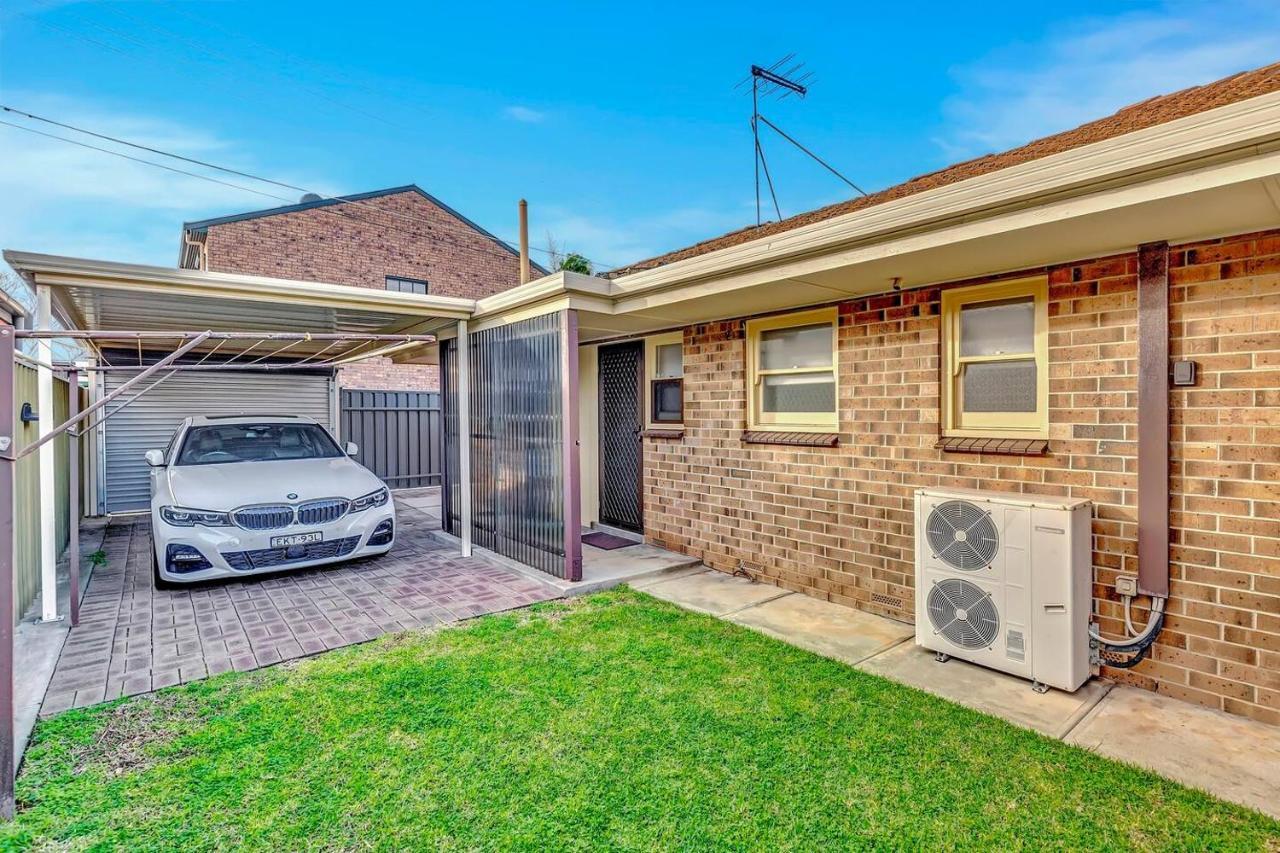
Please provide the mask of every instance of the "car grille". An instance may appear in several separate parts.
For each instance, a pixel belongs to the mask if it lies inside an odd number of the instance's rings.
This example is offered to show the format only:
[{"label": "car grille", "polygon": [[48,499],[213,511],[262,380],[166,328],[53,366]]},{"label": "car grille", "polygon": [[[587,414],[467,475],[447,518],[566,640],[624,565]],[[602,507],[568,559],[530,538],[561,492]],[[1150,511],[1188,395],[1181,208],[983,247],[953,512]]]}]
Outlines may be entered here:
[{"label": "car grille", "polygon": [[347,499],[333,498],[307,502],[299,505],[297,509],[297,523],[304,525],[315,525],[331,523],[339,519],[347,513],[350,503]]},{"label": "car grille", "polygon": [[360,540],[359,535],[340,539],[283,548],[275,548],[233,552],[223,552],[222,556],[234,570],[245,571],[289,565],[302,562],[326,559],[337,559],[351,554],[356,548]]},{"label": "car grille", "polygon": [[248,530],[266,530],[286,527],[293,523],[295,515],[293,507],[286,505],[255,505],[235,510],[231,515],[233,521],[239,526]]}]

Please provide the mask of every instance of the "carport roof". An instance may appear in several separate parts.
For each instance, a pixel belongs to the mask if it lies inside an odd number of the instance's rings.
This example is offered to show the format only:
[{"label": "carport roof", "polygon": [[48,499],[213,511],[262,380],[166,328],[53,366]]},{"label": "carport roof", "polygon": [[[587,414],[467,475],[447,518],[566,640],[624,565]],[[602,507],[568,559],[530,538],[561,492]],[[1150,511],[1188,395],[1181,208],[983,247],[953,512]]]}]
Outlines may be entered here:
[{"label": "carport roof", "polygon": [[[472,299],[402,293],[342,285],[149,266],[10,251],[4,251],[5,260],[32,286],[49,286],[54,315],[69,329],[100,332],[131,331],[297,332],[352,335],[429,334],[441,326],[470,316],[476,307]],[[290,348],[291,354],[301,355],[326,349],[326,358],[338,357],[363,345],[359,340],[334,346],[333,341],[309,342]]]}]

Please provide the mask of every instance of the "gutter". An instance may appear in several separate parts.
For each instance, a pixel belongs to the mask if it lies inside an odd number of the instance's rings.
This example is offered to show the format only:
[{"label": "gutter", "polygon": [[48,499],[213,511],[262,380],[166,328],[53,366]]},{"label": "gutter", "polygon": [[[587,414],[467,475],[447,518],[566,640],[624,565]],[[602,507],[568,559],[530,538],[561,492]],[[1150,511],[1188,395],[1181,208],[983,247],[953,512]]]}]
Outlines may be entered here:
[{"label": "gutter", "polygon": [[650,293],[724,274],[846,247],[874,242],[902,234],[1127,184],[1214,161],[1228,161],[1264,152],[1280,141],[1280,93],[1272,93],[908,196],[739,245],[613,279],[616,295]]},{"label": "gutter", "polygon": [[343,285],[99,261],[5,250],[3,256],[15,269],[28,275],[34,283],[68,287],[92,287],[274,302],[283,297],[305,304],[327,307],[341,306],[356,309],[429,317],[467,318],[475,311],[477,301],[458,297],[409,294]]}]

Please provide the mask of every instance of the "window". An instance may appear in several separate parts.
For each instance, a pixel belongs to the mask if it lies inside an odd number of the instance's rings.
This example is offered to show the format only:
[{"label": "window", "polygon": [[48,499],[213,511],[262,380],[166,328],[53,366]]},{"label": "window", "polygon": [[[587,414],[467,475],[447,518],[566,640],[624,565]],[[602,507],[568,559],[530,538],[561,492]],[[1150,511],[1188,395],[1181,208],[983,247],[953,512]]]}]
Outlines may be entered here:
[{"label": "window", "polygon": [[241,423],[212,426],[193,427],[187,432],[176,464],[180,466],[308,459],[339,458],[344,456],[333,440],[323,428],[315,424]]},{"label": "window", "polygon": [[683,424],[683,337],[680,331],[646,339],[646,370],[649,386],[648,412],[650,426],[659,428],[677,426]]},{"label": "window", "polygon": [[791,431],[831,432],[837,428],[836,313],[835,308],[747,321],[749,424],[750,429],[773,429]]},{"label": "window", "polygon": [[944,291],[942,297],[943,331],[943,370],[942,385],[944,434],[949,436],[1048,437],[1047,315],[1047,283],[1043,278],[985,285]]},{"label": "window", "polygon": [[387,290],[396,292],[411,293],[422,295],[427,295],[429,288],[428,281],[424,280],[403,277],[387,276],[385,280]]}]

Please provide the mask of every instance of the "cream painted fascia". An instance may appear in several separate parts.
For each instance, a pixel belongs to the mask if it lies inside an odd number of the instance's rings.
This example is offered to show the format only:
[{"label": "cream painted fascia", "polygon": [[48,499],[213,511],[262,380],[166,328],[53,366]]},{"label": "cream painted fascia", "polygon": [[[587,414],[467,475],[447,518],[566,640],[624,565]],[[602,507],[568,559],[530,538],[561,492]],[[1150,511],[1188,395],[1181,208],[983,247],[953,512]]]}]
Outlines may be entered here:
[{"label": "cream painted fascia", "polygon": [[[725,296],[727,309],[699,320],[733,316],[732,293],[738,289],[790,280],[800,281],[824,272],[1042,226],[1256,180],[1267,181],[1280,174],[1280,93],[1274,93],[1089,145],[694,258],[609,281],[575,274],[557,274],[479,301],[477,316],[509,311],[516,306],[546,299],[542,312],[575,306],[604,316],[651,314],[655,328],[686,323],[662,317],[662,307],[694,299]],[[887,283],[868,282],[846,291],[826,287],[831,300],[887,289]],[[983,270],[983,274],[995,275],[1027,268],[1023,265]],[[902,286],[917,287],[953,279],[901,281]],[[1045,265],[1075,259],[1045,255]],[[829,301],[815,298],[792,307]],[[551,296],[575,297],[556,303]],[[523,310],[509,316],[536,316]]]},{"label": "cream painted fascia", "polygon": [[1071,190],[1093,192],[1101,184],[1121,178],[1139,181],[1154,171],[1217,155],[1247,156],[1258,152],[1258,146],[1280,139],[1280,93],[1272,93],[1035,160],[696,257],[617,278],[613,282],[617,295],[628,294],[680,285],[735,269],[820,252],[853,241],[866,241],[930,223],[970,216],[1016,204],[1032,204],[1048,196]]},{"label": "cream painted fascia", "polygon": [[589,298],[594,297],[606,298],[612,295],[612,285],[608,280],[566,271],[561,271],[528,283],[481,298],[475,305],[474,318],[478,320],[532,304],[572,295]]},{"label": "cream painted fascia", "polygon": [[[798,259],[790,263],[725,272],[714,279],[688,283],[676,289],[656,289],[617,299],[615,314],[654,310],[672,303],[700,297],[727,295],[738,289],[785,280],[803,281],[805,277],[836,269],[982,239],[1027,228],[1068,221],[1119,208],[1169,199],[1199,191],[1268,178],[1280,173],[1280,151],[1274,151],[1248,160],[1218,165],[1153,180],[1146,183],[1100,191],[984,219],[976,219],[891,240]],[[948,282],[956,277],[933,280],[903,280],[901,287],[915,287]],[[874,286],[846,292],[845,297],[887,290],[887,281]],[[983,275],[996,275],[1024,270],[1025,265],[984,269]],[[1046,255],[1042,266],[1078,259]]]},{"label": "cream painted fascia", "polygon": [[429,317],[470,318],[475,309],[475,300],[452,297],[411,294],[342,285],[159,267],[47,255],[6,250],[3,255],[6,261],[35,284],[122,290],[276,303],[284,301],[315,306]]}]

